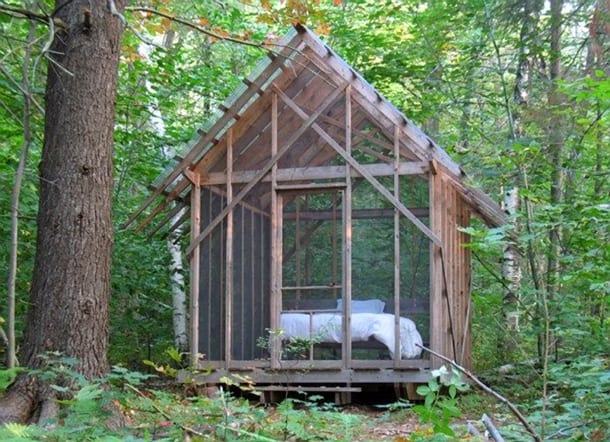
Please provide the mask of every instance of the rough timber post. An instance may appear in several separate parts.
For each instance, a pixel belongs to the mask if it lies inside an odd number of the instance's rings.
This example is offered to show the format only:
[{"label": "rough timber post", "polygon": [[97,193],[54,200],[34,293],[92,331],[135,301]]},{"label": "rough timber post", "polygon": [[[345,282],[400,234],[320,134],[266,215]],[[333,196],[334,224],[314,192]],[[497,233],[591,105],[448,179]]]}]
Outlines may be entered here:
[{"label": "rough timber post", "polygon": [[[273,330],[280,325],[280,319],[279,315],[281,308],[281,259],[282,255],[281,232],[281,213],[280,213],[281,206],[276,189],[277,179],[277,164],[274,164],[271,169],[271,276],[271,295],[270,306],[271,332],[269,336],[269,340],[271,363],[271,367],[276,369],[280,367],[281,349],[281,340]],[[272,97],[271,124],[271,157],[275,156],[278,149],[278,107],[277,94],[273,92]]]},{"label": "rough timber post", "polygon": [[[234,230],[233,221],[233,209],[227,213],[226,228],[225,262],[226,266],[225,277],[225,306],[226,310],[225,331],[225,368],[228,370],[230,366],[232,345],[233,305],[233,272],[234,268],[233,245]],[[231,128],[227,133],[226,173],[227,177],[226,188],[226,201],[227,205],[232,204],[233,194],[232,180],[233,178],[233,129]]]},{"label": "rough timber post", "polygon": [[[446,331],[447,321],[442,295],[444,282],[443,277],[442,246],[432,242],[430,252],[431,254],[430,259],[431,266],[430,279],[430,348],[435,351],[445,355],[444,346],[448,330]],[[430,177],[429,181],[430,189],[430,199],[429,203],[430,211],[430,223],[431,229],[437,237],[441,239],[442,244],[443,219],[442,180],[440,173],[436,168],[434,162],[430,163]],[[431,355],[431,364],[432,368],[437,368],[442,364],[442,360]]]}]

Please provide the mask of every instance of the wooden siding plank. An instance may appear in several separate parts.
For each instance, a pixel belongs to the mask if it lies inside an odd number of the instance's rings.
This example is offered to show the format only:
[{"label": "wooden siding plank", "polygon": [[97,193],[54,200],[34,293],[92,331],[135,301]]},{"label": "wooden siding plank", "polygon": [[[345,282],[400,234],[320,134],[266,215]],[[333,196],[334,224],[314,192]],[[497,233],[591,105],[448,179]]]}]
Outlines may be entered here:
[{"label": "wooden siding plank", "polygon": [[[460,357],[461,365],[469,369],[471,368],[471,325],[472,307],[471,268],[471,249],[465,246],[471,239],[467,233],[460,231],[461,257],[462,285],[465,299],[465,311],[463,317],[463,326],[464,332],[461,345],[462,351]],[[466,202],[462,200],[460,222],[460,227],[467,228],[470,224],[471,212]]]},{"label": "wooden siding plank", "polygon": [[444,354],[456,361],[458,353],[457,348],[456,336],[459,332],[456,314],[459,310],[459,293],[456,286],[457,269],[455,260],[456,256],[456,234],[457,232],[455,223],[456,213],[456,194],[454,190],[444,178],[444,174],[442,174],[443,180],[444,192],[448,203],[445,209],[445,234],[447,239],[443,248],[443,258],[445,273],[444,277],[446,289],[444,295],[446,300],[445,305],[449,321],[449,325],[447,347]]},{"label": "wooden siding plank", "polygon": [[[445,310],[442,304],[442,296],[443,284],[441,254],[441,247],[437,244],[432,244],[430,251],[430,263],[431,267],[430,276],[430,348],[437,352],[443,352],[444,332],[443,328],[445,323],[443,313]],[[440,177],[433,168],[429,181],[430,190],[429,192],[430,204],[430,222],[431,228],[437,236],[442,236],[442,232],[443,214],[441,209],[443,206],[441,182]],[[430,356],[432,368],[437,368],[443,364],[441,360],[433,356]]]},{"label": "wooden siding plank", "polygon": [[[402,344],[400,341],[401,337],[400,332],[400,304],[401,282],[400,284],[401,270],[400,231],[400,212],[395,208],[394,221],[394,292],[393,296],[394,300],[394,340],[395,344],[394,353],[394,360],[397,366],[400,359],[401,352],[400,349]],[[400,163],[399,138],[399,128],[395,125],[394,136],[394,175],[393,179],[394,197],[400,201],[400,176],[398,172]]]},{"label": "wooden siding plank", "polygon": [[[352,356],[351,333],[351,310],[352,288],[352,187],[350,165],[344,167],[345,180],[346,184],[345,193],[342,203],[343,208],[342,215],[342,234],[343,238],[342,249],[342,257],[343,277],[342,284],[344,288],[342,297],[343,301],[344,317],[342,322],[343,328],[342,362],[344,368],[351,367]],[[352,148],[352,114],[351,109],[352,95],[351,86],[348,85],[345,90],[345,151],[351,154]]]},{"label": "wooden siding plank", "polygon": [[[270,326],[272,331],[279,327],[280,324],[282,272],[282,247],[281,228],[282,223],[281,214],[282,210],[281,198],[275,190],[277,171],[277,165],[274,161],[271,170],[271,277]],[[270,154],[272,158],[277,155],[278,147],[278,104],[277,95],[273,93],[272,98],[271,127],[272,125],[271,150]],[[271,332],[269,338],[271,364],[271,368],[276,369],[280,367],[281,347],[281,342],[279,338],[275,333]]]}]

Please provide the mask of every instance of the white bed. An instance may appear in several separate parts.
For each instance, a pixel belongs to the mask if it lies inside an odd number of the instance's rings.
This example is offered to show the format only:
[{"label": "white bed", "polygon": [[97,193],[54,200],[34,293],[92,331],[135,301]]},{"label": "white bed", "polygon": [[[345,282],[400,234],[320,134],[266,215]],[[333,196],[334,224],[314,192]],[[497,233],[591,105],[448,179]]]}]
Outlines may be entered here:
[{"label": "white bed", "polygon": [[[330,343],[342,343],[342,313],[290,313],[286,312],[281,314],[281,322],[282,338],[286,340],[297,338],[314,339],[319,342]],[[379,313],[352,313],[351,320],[351,338],[353,342],[366,341],[373,338],[385,345],[389,351],[392,358],[394,357],[395,341],[395,334],[394,330],[395,318],[393,314]],[[413,321],[407,318],[400,317],[400,347],[401,359],[410,359],[417,358],[421,353],[421,348],[415,344],[422,345],[422,339]]]}]

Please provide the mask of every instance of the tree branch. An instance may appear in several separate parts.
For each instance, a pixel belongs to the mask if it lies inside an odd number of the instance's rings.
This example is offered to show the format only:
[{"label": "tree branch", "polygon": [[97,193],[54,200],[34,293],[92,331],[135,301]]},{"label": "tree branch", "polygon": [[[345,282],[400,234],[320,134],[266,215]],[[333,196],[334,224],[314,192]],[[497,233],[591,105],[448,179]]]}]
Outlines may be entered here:
[{"label": "tree branch", "polygon": [[4,66],[0,62],[0,73],[4,74],[4,75],[9,81],[11,83],[23,94],[26,99],[30,100],[41,114],[44,115],[44,110],[42,106],[37,102],[30,91],[23,87],[20,83],[15,80]]},{"label": "tree branch", "polygon": [[[168,13],[162,12],[151,8],[136,6],[125,7],[125,10],[133,12],[143,12],[159,16],[209,36],[218,40],[230,42],[255,48],[268,52],[272,56],[279,56],[286,57],[278,51],[271,49],[270,46],[277,48],[284,48],[289,49],[310,61],[310,57],[297,48],[286,44],[282,45],[277,43],[267,44],[263,42],[248,41],[234,36],[225,35],[212,31],[185,19],[174,16]],[[166,48],[160,46],[148,40],[127,24],[130,30],[134,32],[137,37],[146,43],[165,50]],[[308,65],[302,64],[304,68],[317,75]],[[322,77],[321,77],[323,81],[329,81]],[[115,0],[109,0],[112,4]],[[119,14],[122,19],[125,20],[123,16]]]},{"label": "tree branch", "polygon": [[227,41],[260,49],[267,50],[269,49],[262,43],[249,41],[232,36],[219,34],[189,21],[154,9],[145,7],[134,6],[132,7],[125,7],[126,10],[137,12],[143,12],[159,16],[180,24],[197,31],[216,39]]},{"label": "tree branch", "polygon": [[419,347],[442,360],[450,364],[465,375],[475,383],[478,387],[498,400],[502,403],[505,404],[523,425],[536,442],[542,442],[542,438],[538,434],[532,426],[516,407],[515,405],[506,398],[489,387],[481,381],[472,373],[452,360],[422,345],[416,344]]},{"label": "tree branch", "polygon": [[0,4],[0,12],[15,18],[31,20],[38,21],[42,23],[47,24],[51,21],[55,24],[56,28],[65,29],[65,25],[63,21],[59,19],[53,17],[46,14],[42,14],[26,9],[4,4]]}]

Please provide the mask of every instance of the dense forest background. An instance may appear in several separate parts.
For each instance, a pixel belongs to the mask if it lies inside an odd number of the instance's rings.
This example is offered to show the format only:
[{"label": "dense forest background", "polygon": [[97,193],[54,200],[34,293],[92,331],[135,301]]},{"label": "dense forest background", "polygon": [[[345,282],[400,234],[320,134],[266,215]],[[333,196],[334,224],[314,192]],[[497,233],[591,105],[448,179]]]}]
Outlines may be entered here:
[{"label": "dense forest background", "polygon": [[[431,1],[391,0],[295,1],[179,1],[150,0],[130,3],[124,13],[127,25],[122,44],[115,127],[113,214],[115,232],[112,271],[110,362],[142,370],[144,360],[164,361],[176,343],[173,326],[171,249],[162,235],[150,236],[120,227],[148,195],[147,185],[155,180],[173,155],[177,155],[276,39],[296,20],[308,25],[406,115],[451,154],[475,183],[500,202],[515,194],[513,223],[501,229],[470,228],[475,261],[473,331],[475,372],[484,373],[501,366],[533,361],[607,370],[601,361],[610,355],[609,311],[610,303],[610,56],[610,3],[606,0],[497,0]],[[46,20],[53,9],[49,1],[8,1],[0,5],[0,264],[3,284],[0,290],[1,317],[12,317],[8,301],[14,297],[15,341],[19,345],[27,308],[34,261],[42,138],[44,123],[44,88],[54,22]],[[10,340],[4,320],[2,336],[5,350]],[[17,256],[16,266],[10,261],[13,249]]]}]

